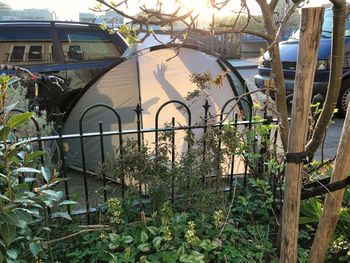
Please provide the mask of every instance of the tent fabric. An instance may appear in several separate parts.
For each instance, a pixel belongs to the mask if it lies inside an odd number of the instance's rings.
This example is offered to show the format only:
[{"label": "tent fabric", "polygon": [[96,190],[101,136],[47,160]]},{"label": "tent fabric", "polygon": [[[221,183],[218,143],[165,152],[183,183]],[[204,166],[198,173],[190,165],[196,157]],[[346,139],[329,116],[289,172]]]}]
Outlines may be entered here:
[{"label": "tent fabric", "polygon": [[[87,89],[74,106],[64,123],[63,134],[77,134],[80,132],[79,127],[79,122],[82,115],[86,109],[96,104],[105,104],[113,107],[119,114],[122,120],[123,129],[127,130],[136,129],[136,117],[133,111],[139,100],[139,94],[136,57],[134,57],[113,68]],[[104,108],[98,107],[89,111],[83,118],[82,123],[83,133],[95,132],[99,132],[99,122],[103,123],[103,131],[109,131],[118,130],[118,120],[114,113]],[[87,168],[92,171],[96,169],[101,161],[101,151],[99,138],[94,137],[92,138],[84,138],[84,149],[86,153]],[[72,139],[65,142],[70,147],[66,157],[68,165],[74,167],[82,167],[80,139]],[[112,136],[104,136],[104,151],[107,158],[113,158],[118,147],[118,140]]]},{"label": "tent fabric", "polygon": [[[136,116],[135,109],[137,104],[141,104],[142,112],[142,129],[155,128],[155,116],[157,111],[162,105],[170,100],[176,100],[184,102],[191,110],[192,118],[191,123],[195,124],[201,122],[204,115],[203,107],[206,98],[211,106],[209,111],[215,122],[219,119],[217,115],[225,103],[230,99],[245,92],[246,88],[244,83],[238,73],[232,69],[228,63],[217,57],[188,47],[157,47],[147,50],[141,51],[130,56],[124,61],[111,68],[97,80],[87,85],[81,93],[79,99],[69,112],[63,128],[63,134],[70,134],[79,133],[79,120],[84,111],[95,103],[102,103],[112,106],[121,116],[123,130],[136,129]],[[83,133],[98,131],[98,123],[103,122],[104,131],[118,130],[117,121],[112,113],[103,108],[97,108],[88,112],[83,119]],[[213,85],[205,92],[201,91],[200,96],[192,101],[185,101],[184,98],[191,92],[197,89],[196,84],[190,81],[190,75],[195,73],[199,74],[210,71],[212,76],[225,75],[219,88]],[[159,128],[175,118],[176,125],[188,125],[188,115],[175,104],[169,104],[164,107],[159,116]],[[84,138],[84,147],[86,159],[87,170],[95,170],[101,160],[99,137],[94,138]],[[69,152],[66,159],[68,166],[81,167],[82,163],[80,151],[80,139],[72,139],[66,142],[69,146]],[[113,159],[119,146],[117,136],[106,136],[104,140],[104,149],[105,155]],[[185,148],[184,134],[177,136],[177,150],[181,152]],[[154,141],[154,133],[145,133],[143,138],[150,146]]]}]

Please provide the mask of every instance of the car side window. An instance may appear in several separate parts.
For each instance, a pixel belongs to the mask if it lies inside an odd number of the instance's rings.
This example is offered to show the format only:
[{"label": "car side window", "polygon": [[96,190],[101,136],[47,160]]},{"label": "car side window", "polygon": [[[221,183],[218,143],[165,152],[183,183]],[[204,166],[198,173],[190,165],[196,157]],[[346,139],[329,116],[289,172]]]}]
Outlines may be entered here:
[{"label": "car side window", "polygon": [[104,32],[87,30],[86,31],[82,30],[82,31],[63,29],[59,33],[61,44],[65,59],[68,62],[72,62],[87,61],[109,59],[119,58],[121,55],[119,51],[112,41]]},{"label": "car side window", "polygon": [[45,64],[53,63],[54,61],[52,54],[52,40],[50,30],[31,30],[16,29],[12,30],[0,30],[0,63],[8,63],[18,65]]}]

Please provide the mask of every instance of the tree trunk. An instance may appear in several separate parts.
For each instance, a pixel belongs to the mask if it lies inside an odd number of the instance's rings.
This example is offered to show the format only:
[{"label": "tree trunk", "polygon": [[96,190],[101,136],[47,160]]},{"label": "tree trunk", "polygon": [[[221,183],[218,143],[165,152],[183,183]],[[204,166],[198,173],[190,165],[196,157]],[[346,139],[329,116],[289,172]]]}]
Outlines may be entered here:
[{"label": "tree trunk", "polygon": [[282,145],[284,150],[287,151],[289,129],[288,114],[286,95],[285,85],[282,64],[280,56],[279,46],[276,41],[271,47],[270,54],[272,54],[272,71],[274,75],[274,79],[277,92],[276,95],[276,100],[277,112],[278,110],[281,124],[280,127],[280,133]]},{"label": "tree trunk", "polygon": [[331,65],[329,83],[328,83],[326,99],[320,116],[315,127],[312,137],[310,141],[306,147],[309,156],[313,156],[314,154],[321,144],[324,138],[326,129],[327,129],[330,120],[333,115],[334,108],[336,107],[337,101],[339,95],[342,79],[343,68],[344,46],[345,23],[347,14],[347,9],[345,0],[338,0],[333,2],[333,25],[332,48]]},{"label": "tree trunk", "polygon": [[[327,195],[325,201],[323,210],[313,243],[310,251],[309,262],[314,263],[319,262],[323,262],[331,239],[334,231],[336,227],[343,198],[344,189],[342,189]],[[331,183],[339,181],[344,179],[348,176],[350,169],[350,104],[348,107],[343,129],[337,152],[337,156],[335,165],[331,179]]]},{"label": "tree trunk", "polygon": [[[301,153],[305,151],[305,145],[308,126],[308,118],[314,77],[316,66],[320,35],[323,18],[324,8],[319,7],[315,8],[306,8],[302,9],[301,25],[300,30],[300,42],[297,67],[296,72],[295,86],[292,110],[292,114],[288,144],[288,153],[295,154]],[[282,215],[282,226],[280,261],[281,263],[296,262],[300,202],[301,184],[303,172],[303,160],[289,160],[287,155],[287,163],[285,183],[284,201]]]},{"label": "tree trunk", "polygon": [[283,70],[281,61],[277,36],[273,18],[273,5],[272,7],[264,0],[257,0],[262,12],[264,20],[264,25],[266,33],[269,37],[267,40],[271,62],[271,76],[274,80],[276,89],[277,90],[276,99],[277,110],[280,114],[281,121],[280,132],[281,139],[283,147],[285,151],[287,150],[289,125],[288,120],[288,112],[287,107],[285,86]]}]

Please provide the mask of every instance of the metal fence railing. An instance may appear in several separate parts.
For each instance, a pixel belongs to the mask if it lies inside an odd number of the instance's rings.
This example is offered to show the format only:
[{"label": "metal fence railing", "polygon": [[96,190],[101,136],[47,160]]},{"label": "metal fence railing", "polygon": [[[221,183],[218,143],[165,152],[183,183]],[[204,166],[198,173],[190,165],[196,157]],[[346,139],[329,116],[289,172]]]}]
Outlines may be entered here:
[{"label": "metal fence railing", "polygon": [[[90,223],[90,214],[99,208],[93,205],[93,190],[100,187],[102,191],[100,196],[105,202],[109,197],[108,185],[112,184],[120,197],[124,199],[128,188],[127,179],[123,177],[116,179],[111,177],[103,170],[97,179],[97,174],[88,170],[86,160],[90,154],[85,144],[87,140],[94,138],[96,142],[95,147],[99,148],[100,156],[96,156],[102,168],[107,161],[105,137],[113,137],[119,146],[114,155],[121,159],[125,153],[124,145],[127,138],[131,136],[135,139],[135,148],[140,151],[145,143],[145,134],[152,134],[156,157],[161,133],[169,133],[169,164],[168,169],[173,169],[177,161],[176,148],[179,139],[177,133],[182,132],[186,134],[194,132],[204,138],[201,142],[203,149],[200,156],[195,157],[203,160],[208,156],[207,147],[208,143],[203,135],[207,135],[209,128],[219,131],[228,126],[250,130],[257,124],[252,121],[252,110],[243,114],[238,110],[232,110],[230,106],[234,100],[230,99],[223,107],[217,115],[216,121],[210,121],[213,117],[209,113],[210,106],[207,100],[203,105],[203,111],[202,122],[196,124],[192,119],[191,111],[184,103],[177,101],[170,101],[162,105],[155,114],[154,129],[142,129],[142,109],[138,104],[134,111],[136,115],[136,130],[123,130],[123,121],[117,110],[108,105],[98,104],[92,106],[84,111],[80,118],[78,131],[74,134],[63,134],[62,129],[58,129],[56,135],[42,137],[40,128],[36,120],[32,117],[35,127],[37,136],[25,139],[32,144],[37,144],[38,149],[42,150],[49,146],[54,149],[54,162],[59,165],[59,175],[63,180],[60,186],[67,200],[74,198],[74,194],[80,191],[82,198],[79,202],[78,208],[74,209],[68,205],[65,209],[71,214],[86,213],[87,222]],[[234,178],[239,173],[243,182],[246,186],[249,172],[248,166],[249,158],[232,154],[225,162],[228,169],[224,176],[226,184],[218,190],[218,183],[215,191],[226,191],[231,195],[234,187]],[[102,122],[96,123],[98,131],[85,133],[83,121],[89,111],[98,108],[114,113],[117,120],[117,129],[105,131]],[[158,115],[165,110],[165,105],[175,103],[182,106],[187,115],[187,125],[176,125],[176,119],[171,117],[171,123],[164,127],[159,122]],[[66,146],[66,142],[71,140],[79,140],[80,148],[78,152],[81,154],[81,167],[70,167]],[[173,180],[169,187],[169,199],[173,201],[175,197],[180,195],[179,190]],[[144,190],[147,186],[147,182],[139,182],[139,196],[142,203]],[[181,151],[188,151],[197,146],[188,141]],[[241,171],[237,172],[234,168],[239,157],[243,163]],[[218,139],[215,146],[219,153],[223,148],[222,141]],[[220,166],[223,161],[219,157],[215,160],[217,164],[217,169],[221,170]],[[213,173],[210,180],[217,180],[218,174]],[[49,165],[43,157],[40,162],[44,165]],[[202,183],[205,184],[207,178],[202,177]]]}]

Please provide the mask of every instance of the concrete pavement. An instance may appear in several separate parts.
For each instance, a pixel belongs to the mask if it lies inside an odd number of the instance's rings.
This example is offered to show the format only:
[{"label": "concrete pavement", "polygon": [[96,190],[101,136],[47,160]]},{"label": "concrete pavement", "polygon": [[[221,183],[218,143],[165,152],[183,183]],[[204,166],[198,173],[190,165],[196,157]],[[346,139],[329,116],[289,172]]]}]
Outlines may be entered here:
[{"label": "concrete pavement", "polygon": [[228,59],[229,62],[237,69],[244,69],[257,68],[258,64],[258,58],[249,58],[245,59]]}]

